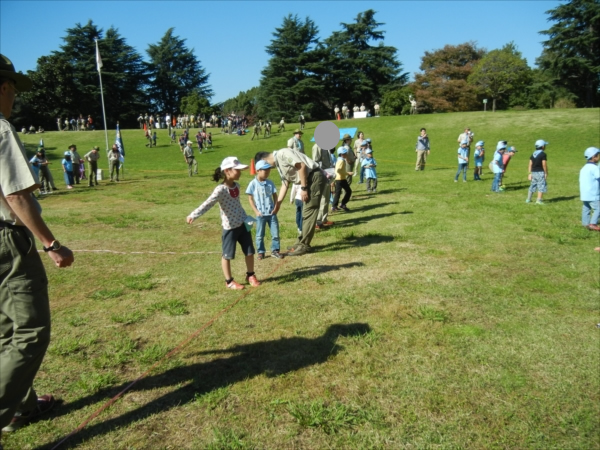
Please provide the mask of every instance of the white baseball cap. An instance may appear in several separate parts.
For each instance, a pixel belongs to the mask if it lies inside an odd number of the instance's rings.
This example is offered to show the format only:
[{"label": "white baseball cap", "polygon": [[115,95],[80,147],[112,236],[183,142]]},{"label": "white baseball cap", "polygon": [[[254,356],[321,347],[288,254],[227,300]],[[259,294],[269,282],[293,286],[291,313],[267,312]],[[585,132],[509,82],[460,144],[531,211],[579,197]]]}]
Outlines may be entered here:
[{"label": "white baseball cap", "polygon": [[242,170],[248,168],[248,165],[241,164],[238,159],[237,157],[233,156],[232,157],[228,157],[223,160],[220,167],[222,171],[223,170],[224,170],[232,168]]},{"label": "white baseball cap", "polygon": [[545,141],[540,139],[535,142],[535,147],[538,148],[548,145],[549,145],[549,143]]},{"label": "white baseball cap", "polygon": [[587,160],[591,159],[593,157],[597,154],[600,153],[600,149],[599,149],[595,147],[589,147],[589,148],[585,150],[584,155]]}]

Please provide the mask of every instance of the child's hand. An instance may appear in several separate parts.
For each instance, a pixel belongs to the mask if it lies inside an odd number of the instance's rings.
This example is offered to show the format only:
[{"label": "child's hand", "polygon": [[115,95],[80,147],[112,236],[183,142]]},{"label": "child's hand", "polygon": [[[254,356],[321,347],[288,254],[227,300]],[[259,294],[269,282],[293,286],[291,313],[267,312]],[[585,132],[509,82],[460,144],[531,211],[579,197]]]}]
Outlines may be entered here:
[{"label": "child's hand", "polygon": [[186,221],[188,224],[192,224],[194,220],[195,219],[190,216],[189,215],[186,219]]}]

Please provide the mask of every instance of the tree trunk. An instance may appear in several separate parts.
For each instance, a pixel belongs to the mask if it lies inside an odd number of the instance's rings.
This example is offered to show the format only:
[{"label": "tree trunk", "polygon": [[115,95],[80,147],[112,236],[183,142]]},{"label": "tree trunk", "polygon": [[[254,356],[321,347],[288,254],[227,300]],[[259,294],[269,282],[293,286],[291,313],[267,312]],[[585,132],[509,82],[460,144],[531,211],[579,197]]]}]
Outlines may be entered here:
[{"label": "tree trunk", "polygon": [[493,104],[493,110],[491,111],[495,112],[496,103],[496,99],[494,98],[493,97],[493,101],[492,106]]}]

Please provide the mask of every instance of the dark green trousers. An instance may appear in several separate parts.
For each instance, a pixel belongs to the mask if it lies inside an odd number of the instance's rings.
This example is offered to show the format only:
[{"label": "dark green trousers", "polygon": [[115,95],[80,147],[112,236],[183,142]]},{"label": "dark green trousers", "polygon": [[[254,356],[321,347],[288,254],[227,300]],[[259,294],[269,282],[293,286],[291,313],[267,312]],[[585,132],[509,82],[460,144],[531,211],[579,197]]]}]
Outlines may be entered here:
[{"label": "dark green trousers", "polygon": [[35,241],[31,232],[24,227],[0,228],[0,429],[9,424],[16,411],[27,412],[36,406],[37,396],[33,388],[33,381],[40,367],[50,341],[50,313],[46,272],[35,246]]},{"label": "dark green trousers", "polygon": [[320,208],[321,199],[327,183],[327,179],[319,169],[310,173],[308,177],[308,187],[309,201],[303,204],[302,221],[302,231],[294,247],[303,246],[309,246],[315,233],[315,228]]}]

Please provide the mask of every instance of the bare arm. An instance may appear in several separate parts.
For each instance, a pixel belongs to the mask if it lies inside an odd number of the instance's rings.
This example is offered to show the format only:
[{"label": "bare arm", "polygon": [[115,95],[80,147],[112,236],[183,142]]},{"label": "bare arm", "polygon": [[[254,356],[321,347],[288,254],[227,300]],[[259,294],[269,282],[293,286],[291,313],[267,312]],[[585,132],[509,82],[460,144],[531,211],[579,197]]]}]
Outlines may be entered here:
[{"label": "bare arm", "polygon": [[[23,223],[45,247],[49,247],[55,239],[51,231],[45,223],[31,197],[31,192],[38,188],[38,184],[29,188],[6,196],[7,203]],[[74,257],[71,251],[66,247],[62,247],[56,251],[49,251],[48,254],[58,267],[68,267],[73,263]]]}]

